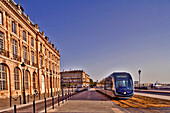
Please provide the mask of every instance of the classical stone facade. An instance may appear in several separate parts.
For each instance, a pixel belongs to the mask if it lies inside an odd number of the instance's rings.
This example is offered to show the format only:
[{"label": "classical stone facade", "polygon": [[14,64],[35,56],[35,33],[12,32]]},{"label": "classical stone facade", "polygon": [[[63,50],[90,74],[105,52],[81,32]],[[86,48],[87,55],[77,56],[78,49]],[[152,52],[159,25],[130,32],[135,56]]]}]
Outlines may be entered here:
[{"label": "classical stone facade", "polygon": [[44,36],[44,33],[39,30],[38,24],[34,24],[29,18],[29,15],[24,14],[24,9],[19,5],[21,4],[17,4],[12,0],[0,0],[0,98],[5,98],[11,96],[18,95],[22,95],[23,89],[23,71],[21,68],[21,63],[24,62],[26,66],[24,77],[24,82],[25,86],[26,94],[33,94],[35,89],[37,89],[39,93],[50,93],[52,88],[52,92],[56,92],[60,90],[60,56],[58,48],[54,48],[54,44],[48,41],[48,37]]},{"label": "classical stone facade", "polygon": [[69,70],[71,71],[66,71],[60,72],[62,80],[61,82],[63,86],[70,87],[68,86],[75,87],[88,87],[90,84],[90,78],[88,74],[86,74],[84,70]]}]

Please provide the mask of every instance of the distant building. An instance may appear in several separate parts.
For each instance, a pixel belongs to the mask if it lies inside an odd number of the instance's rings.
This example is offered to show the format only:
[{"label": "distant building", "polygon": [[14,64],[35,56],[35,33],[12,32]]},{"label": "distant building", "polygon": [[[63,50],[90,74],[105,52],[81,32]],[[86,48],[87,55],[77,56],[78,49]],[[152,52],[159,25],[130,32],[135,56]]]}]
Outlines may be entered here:
[{"label": "distant building", "polygon": [[134,86],[138,86],[139,85],[139,81],[134,81]]},{"label": "distant building", "polygon": [[84,72],[86,71],[80,70],[69,70],[71,71],[66,71],[60,72],[61,77],[62,81],[61,79],[61,84],[65,87],[86,87],[90,85],[90,79],[89,75]]},{"label": "distant building", "polygon": [[[12,0],[0,0],[0,98],[5,98],[11,96],[19,95],[23,96],[23,83],[24,83],[26,95],[30,94],[34,94],[35,89],[37,89],[39,93],[46,93],[55,92],[60,90],[60,58],[59,49],[58,51],[50,41],[49,43],[48,37],[45,36],[44,33],[39,30],[38,24],[35,24],[30,20],[29,15],[25,15],[23,7],[19,3],[17,4]],[[26,66],[24,77],[24,82],[23,79],[23,75],[21,67],[21,63],[25,62]]]}]

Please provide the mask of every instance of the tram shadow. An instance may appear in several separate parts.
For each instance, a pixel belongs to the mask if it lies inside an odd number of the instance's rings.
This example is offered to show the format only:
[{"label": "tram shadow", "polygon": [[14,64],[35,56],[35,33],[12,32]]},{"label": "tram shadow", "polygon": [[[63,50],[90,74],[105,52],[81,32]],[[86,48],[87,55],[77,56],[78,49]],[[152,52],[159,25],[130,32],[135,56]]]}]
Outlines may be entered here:
[{"label": "tram shadow", "polygon": [[102,92],[98,90],[96,90],[97,92],[103,95],[104,95],[111,100],[126,100],[131,98],[133,97],[118,97],[114,96],[114,97]]}]

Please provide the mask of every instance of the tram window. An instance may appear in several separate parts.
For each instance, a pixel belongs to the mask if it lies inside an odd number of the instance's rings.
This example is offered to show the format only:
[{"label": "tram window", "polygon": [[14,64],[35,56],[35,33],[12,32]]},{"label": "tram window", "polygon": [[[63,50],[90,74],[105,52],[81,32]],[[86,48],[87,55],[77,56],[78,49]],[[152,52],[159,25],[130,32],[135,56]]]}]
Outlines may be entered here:
[{"label": "tram window", "polygon": [[132,87],[131,88],[132,84],[132,81],[131,81],[127,79],[117,79],[116,82],[116,86],[117,88],[124,87],[128,87],[126,88],[131,89]]}]

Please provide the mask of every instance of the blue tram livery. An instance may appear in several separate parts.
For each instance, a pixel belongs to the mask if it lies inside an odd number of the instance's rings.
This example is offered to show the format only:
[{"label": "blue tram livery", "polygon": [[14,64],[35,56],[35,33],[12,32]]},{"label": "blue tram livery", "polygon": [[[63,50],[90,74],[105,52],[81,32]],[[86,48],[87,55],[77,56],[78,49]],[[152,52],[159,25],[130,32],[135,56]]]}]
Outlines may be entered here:
[{"label": "blue tram livery", "polygon": [[100,88],[96,89],[103,93],[110,96],[110,97],[123,98],[127,98],[132,97],[134,93],[134,89],[132,76],[128,73],[124,72],[117,72],[113,73],[104,79],[99,83],[101,83],[103,88],[102,89]]}]

